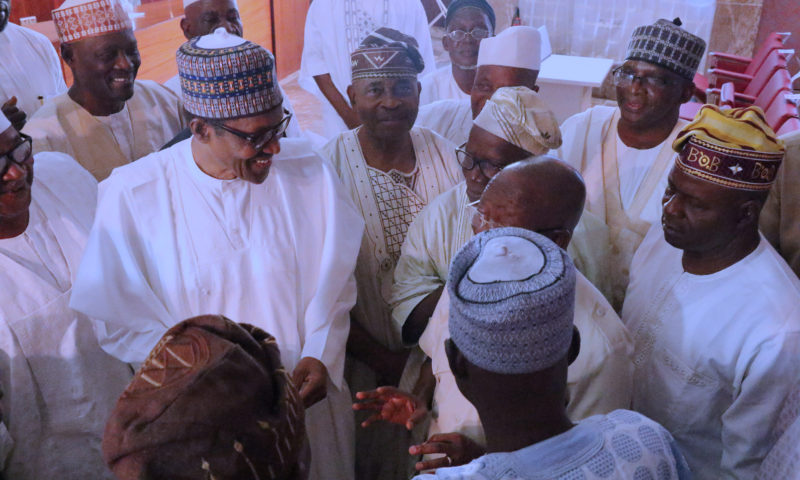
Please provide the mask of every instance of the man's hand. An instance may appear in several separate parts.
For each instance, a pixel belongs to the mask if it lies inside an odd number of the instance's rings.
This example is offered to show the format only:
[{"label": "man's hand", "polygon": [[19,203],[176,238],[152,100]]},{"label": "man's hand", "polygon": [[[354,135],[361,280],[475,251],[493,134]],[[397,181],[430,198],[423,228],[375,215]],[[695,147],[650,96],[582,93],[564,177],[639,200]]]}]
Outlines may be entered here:
[{"label": "man's hand", "polygon": [[13,96],[0,107],[1,111],[8,119],[17,131],[21,131],[25,124],[26,124],[27,116],[25,112],[17,107],[17,98]]},{"label": "man's hand", "polygon": [[424,419],[428,412],[422,401],[410,394],[390,386],[382,386],[375,390],[357,393],[356,398],[362,402],[353,404],[353,410],[372,410],[377,411],[360,425],[366,427],[375,422],[381,420],[405,426],[410,431]]},{"label": "man's hand", "polygon": [[414,445],[409,448],[410,455],[433,454],[444,454],[444,457],[429,460],[415,463],[415,470],[420,471],[465,464],[485,454],[485,448],[464,435],[456,433],[450,433],[446,434],[436,434],[432,436],[425,442],[419,445]]},{"label": "man's hand", "polygon": [[292,379],[303,401],[305,408],[308,408],[326,397],[327,393],[327,380],[328,376],[327,369],[323,363],[316,358],[308,357],[304,357],[299,361],[292,374]]}]

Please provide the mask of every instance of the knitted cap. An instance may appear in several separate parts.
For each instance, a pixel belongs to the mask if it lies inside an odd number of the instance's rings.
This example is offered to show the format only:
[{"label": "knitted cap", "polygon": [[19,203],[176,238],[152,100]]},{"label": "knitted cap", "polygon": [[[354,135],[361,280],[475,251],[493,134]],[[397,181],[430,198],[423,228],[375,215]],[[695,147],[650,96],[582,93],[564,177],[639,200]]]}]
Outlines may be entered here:
[{"label": "knitted cap", "polygon": [[445,26],[447,26],[455,13],[462,8],[471,7],[480,9],[486,14],[490,22],[493,31],[496,27],[496,18],[495,13],[491,5],[485,0],[454,0],[449,5],[446,12],[445,21]]},{"label": "knitted cap", "polygon": [[665,19],[659,19],[652,25],[640,26],[635,29],[627,48],[626,60],[640,60],[663,67],[689,80],[693,79],[705,51],[706,44],[703,39],[679,27],[683,24],[678,17],[671,22]]},{"label": "knitted cap", "polygon": [[356,50],[351,54],[352,80],[364,78],[388,78],[415,77],[424,70],[424,62],[418,50],[418,43],[414,38],[391,28],[381,27],[367,36]]},{"label": "knitted cap", "polygon": [[676,159],[676,168],[690,175],[725,187],[743,190],[758,191],[769,190],[776,177],[779,168],[784,156],[784,145],[767,123],[762,110],[756,106],[723,110],[713,105],[705,105],[700,110],[693,121],[684,127],[673,144],[673,149],[679,153]]},{"label": "knitted cap", "polygon": [[204,478],[232,479],[289,478],[301,465],[306,444],[303,403],[282,364],[275,338],[253,326],[235,323],[225,317],[209,315],[188,319],[169,329],[152,351],[119,399],[106,426],[102,447],[104,458],[115,475],[122,480],[147,479]]},{"label": "knitted cap", "polygon": [[262,114],[280,105],[284,101],[277,82],[274,58],[270,52],[256,44],[229,33],[221,26],[211,34],[189,40],[180,47],[176,55],[183,99],[185,109],[192,114],[211,119],[231,119]]},{"label": "knitted cap", "polygon": [[562,140],[558,122],[551,110],[538,93],[526,87],[500,87],[485,104],[478,116],[473,120],[474,124],[534,155],[540,155],[561,146]]},{"label": "knitted cap", "polygon": [[501,66],[534,70],[540,70],[542,55],[541,49],[542,39],[540,30],[529,26],[510,26],[495,36],[484,39],[480,42],[477,66],[488,65]]},{"label": "knitted cap", "polygon": [[59,8],[52,11],[52,16],[60,43],[71,43],[86,38],[108,34],[132,29],[132,23],[127,13],[118,0],[67,0]]},{"label": "knitted cap", "polygon": [[447,285],[451,300],[449,328],[452,341],[469,361],[484,370],[504,374],[530,373],[550,367],[567,354],[571,343],[576,279],[575,269],[568,255],[552,241],[541,235],[521,228],[506,227],[486,231],[472,238],[457,254],[451,264]]}]

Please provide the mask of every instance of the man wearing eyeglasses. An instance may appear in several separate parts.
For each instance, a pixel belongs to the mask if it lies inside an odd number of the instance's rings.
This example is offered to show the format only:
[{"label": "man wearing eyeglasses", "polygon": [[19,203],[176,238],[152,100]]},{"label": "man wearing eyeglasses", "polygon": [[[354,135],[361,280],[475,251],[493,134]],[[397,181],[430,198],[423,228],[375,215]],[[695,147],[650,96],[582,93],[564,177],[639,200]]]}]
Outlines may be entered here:
[{"label": "man wearing eyeglasses", "polygon": [[0,114],[0,275],[0,413],[0,475],[8,479],[28,480],[65,477],[111,479],[100,453],[104,425],[119,395],[132,376],[126,364],[110,356],[100,348],[89,318],[70,309],[68,304],[73,282],[93,218],[97,188],[97,180],[64,153],[46,152],[35,155],[36,173],[35,177],[31,138],[18,132],[4,115]]},{"label": "man wearing eyeglasses", "polygon": [[[337,136],[322,149],[321,155],[332,163],[365,221],[366,230],[356,267],[357,303],[351,313],[351,330],[348,342],[348,383],[359,390],[372,389],[381,384],[398,384],[409,356],[392,324],[389,302],[394,269],[408,226],[422,208],[437,196],[457,184],[462,178],[451,143],[425,128],[414,126],[419,100],[418,75],[424,68],[414,39],[395,30],[382,28],[369,35],[352,55],[352,84],[347,88],[350,100],[361,121],[361,126]],[[406,430],[387,424],[357,431],[356,478],[366,480],[408,478],[410,465],[406,449],[410,441]]]},{"label": "man wearing eyeglasses", "polygon": [[576,232],[571,251],[578,267],[607,297],[617,311],[621,310],[633,254],[652,223],[659,221],[661,213],[660,202],[673,153],[671,143],[686,122],[678,118],[681,104],[689,101],[694,90],[693,78],[705,49],[705,41],[680,27],[679,18],[672,22],[661,19],[653,24],[636,28],[628,45],[626,60],[614,73],[618,107],[598,106],[568,118],[562,126],[564,144],[556,155],[580,171],[587,183],[586,211]]},{"label": "man wearing eyeglasses", "polygon": [[480,42],[474,83],[470,92],[470,99],[452,99],[440,100],[421,107],[417,120],[417,125],[428,128],[459,145],[467,141],[472,125],[472,120],[481,112],[483,105],[499,87],[523,86],[538,92],[536,84],[541,63],[541,35],[539,30],[528,26],[515,26],[506,29],[497,36],[484,39]]},{"label": "man wearing eyeglasses", "polygon": [[479,45],[482,40],[494,35],[495,23],[495,12],[485,0],[454,0],[448,7],[445,18],[446,33],[442,39],[443,49],[449,53],[450,63],[423,77],[421,81],[420,106],[439,100],[450,99],[463,100],[468,99],[476,74]]},{"label": "man wearing eyeglasses", "polygon": [[105,179],[115,167],[127,164],[157,150],[183,128],[184,121],[180,111],[180,99],[165,87],[150,80],[136,80],[141,60],[130,18],[118,0],[68,0],[52,13],[61,44],[61,57],[72,71],[74,82],[68,91],[51,98],[32,116],[24,131],[34,138],[34,152],[59,151],[72,156],[99,181]]},{"label": "man wearing eyeglasses", "polygon": [[[349,323],[348,312],[355,302],[354,268],[364,225],[332,169],[315,154],[306,140],[280,138],[289,120],[277,85],[274,58],[267,50],[219,28],[215,33],[189,40],[176,53],[180,75],[193,81],[182,81],[184,106],[191,115],[192,138],[118,169],[102,184],[98,209],[70,306],[96,320],[100,344],[111,354],[127,362],[142,362],[167,329],[187,317],[215,312],[274,333],[281,350],[283,364],[297,386],[305,406],[312,456],[311,479],[353,478],[353,423],[349,392],[343,379],[344,355]],[[236,75],[242,82],[229,82],[230,75]]]}]

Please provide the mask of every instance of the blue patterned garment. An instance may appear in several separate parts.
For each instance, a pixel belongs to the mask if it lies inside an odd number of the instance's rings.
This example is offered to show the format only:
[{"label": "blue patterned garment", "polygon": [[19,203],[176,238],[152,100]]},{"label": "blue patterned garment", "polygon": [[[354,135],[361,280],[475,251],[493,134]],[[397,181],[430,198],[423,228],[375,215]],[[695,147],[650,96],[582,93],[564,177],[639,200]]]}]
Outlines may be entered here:
[{"label": "blue patterned garment", "polygon": [[584,480],[609,479],[653,480],[691,479],[691,474],[671,435],[660,425],[640,414],[626,410],[617,410],[609,414],[590,417],[580,422],[567,432],[511,453],[494,453],[485,455],[466,465],[440,469],[433,474],[418,475],[414,480]]}]

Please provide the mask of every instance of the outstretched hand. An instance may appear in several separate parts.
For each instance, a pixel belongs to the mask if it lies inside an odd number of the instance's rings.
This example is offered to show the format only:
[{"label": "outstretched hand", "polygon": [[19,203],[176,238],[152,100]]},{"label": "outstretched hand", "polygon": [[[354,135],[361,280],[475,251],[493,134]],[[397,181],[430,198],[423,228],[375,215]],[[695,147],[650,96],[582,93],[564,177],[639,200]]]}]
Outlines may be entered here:
[{"label": "outstretched hand", "polygon": [[425,442],[419,445],[414,445],[409,448],[410,455],[435,454],[444,454],[444,457],[437,458],[419,462],[416,463],[415,468],[418,471],[461,465],[465,464],[485,454],[485,448],[466,436],[456,433],[449,433],[445,434],[437,434],[433,435]]},{"label": "outstretched hand", "polygon": [[377,411],[360,425],[366,427],[375,422],[380,420],[405,426],[410,431],[425,418],[428,412],[423,402],[413,395],[390,386],[383,386],[373,390],[356,393],[356,398],[362,402],[353,403],[353,410],[370,410]]}]

